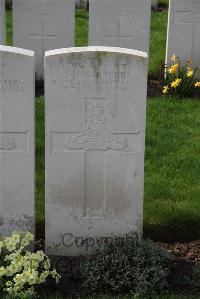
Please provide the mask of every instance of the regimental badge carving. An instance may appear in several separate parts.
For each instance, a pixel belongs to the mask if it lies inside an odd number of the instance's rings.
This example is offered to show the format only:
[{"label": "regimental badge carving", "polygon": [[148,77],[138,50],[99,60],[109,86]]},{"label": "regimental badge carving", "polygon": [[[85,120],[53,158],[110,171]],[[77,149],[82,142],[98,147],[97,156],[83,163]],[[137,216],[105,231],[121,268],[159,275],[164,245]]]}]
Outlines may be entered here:
[{"label": "regimental badge carving", "polygon": [[2,137],[1,135],[0,142],[0,150],[10,150],[15,148],[16,147],[16,143],[14,138],[6,136],[7,135],[3,135]]},{"label": "regimental badge carving", "polygon": [[87,107],[85,119],[86,123],[85,130],[80,134],[76,136],[68,138],[65,142],[65,147],[72,149],[97,150],[123,150],[127,147],[127,143],[126,138],[118,138],[113,133],[112,135],[111,129],[108,124],[106,118],[105,106],[105,102],[101,103],[100,101],[97,102],[90,102]]}]

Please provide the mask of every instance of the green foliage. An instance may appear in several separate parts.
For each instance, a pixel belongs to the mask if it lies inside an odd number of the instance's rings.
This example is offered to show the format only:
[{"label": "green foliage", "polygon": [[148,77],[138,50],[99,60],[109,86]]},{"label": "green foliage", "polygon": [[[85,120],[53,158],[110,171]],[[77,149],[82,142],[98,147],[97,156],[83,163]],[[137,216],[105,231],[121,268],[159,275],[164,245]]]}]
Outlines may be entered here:
[{"label": "green foliage", "polygon": [[129,292],[136,296],[154,295],[166,290],[168,287],[168,277],[170,273],[170,269],[173,258],[169,253],[162,250],[151,241],[140,241],[136,243],[136,241],[134,237],[129,236],[125,238],[117,238],[107,244],[103,251],[93,256],[88,256],[85,261],[82,262],[80,269],[84,287],[93,292],[98,292],[104,290],[107,292],[120,293],[125,292]]}]

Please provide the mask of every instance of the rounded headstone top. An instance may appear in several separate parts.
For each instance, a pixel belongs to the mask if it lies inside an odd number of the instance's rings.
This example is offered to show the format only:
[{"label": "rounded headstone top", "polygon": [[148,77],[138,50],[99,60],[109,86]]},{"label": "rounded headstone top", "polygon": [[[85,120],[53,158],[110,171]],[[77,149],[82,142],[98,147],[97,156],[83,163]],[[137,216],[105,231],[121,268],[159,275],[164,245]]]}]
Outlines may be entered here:
[{"label": "rounded headstone top", "polygon": [[98,52],[117,53],[125,54],[142,57],[147,59],[148,58],[148,54],[145,52],[140,51],[136,50],[131,50],[133,49],[114,47],[91,46],[87,47],[76,47],[57,49],[44,52],[46,57],[51,56],[62,54],[75,53],[94,52]]},{"label": "rounded headstone top", "polygon": [[34,55],[34,51],[24,49],[15,47],[0,45],[0,52],[7,52],[11,53],[16,54],[24,55],[33,57]]}]

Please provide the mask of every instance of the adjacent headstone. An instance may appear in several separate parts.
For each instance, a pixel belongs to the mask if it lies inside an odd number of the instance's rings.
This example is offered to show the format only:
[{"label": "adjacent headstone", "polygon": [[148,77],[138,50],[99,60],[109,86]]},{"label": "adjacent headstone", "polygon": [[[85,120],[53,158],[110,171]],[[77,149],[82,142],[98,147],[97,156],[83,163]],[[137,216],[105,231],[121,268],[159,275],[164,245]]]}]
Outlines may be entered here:
[{"label": "adjacent headstone", "polygon": [[0,0],[0,44],[3,45],[5,44],[5,39],[6,31],[5,27],[6,29],[5,24],[5,0]]},{"label": "adjacent headstone", "polygon": [[171,0],[169,8],[168,34],[167,46],[166,63],[170,63],[170,57],[174,54],[180,58],[182,65],[188,61],[191,57],[194,67],[200,67],[200,0]]},{"label": "adjacent headstone", "polygon": [[46,52],[45,69],[46,103],[46,250],[49,254],[58,255],[77,255],[89,253],[95,249],[101,247],[108,238],[116,236],[122,236],[134,231],[138,233],[142,233],[143,213],[143,187],[146,95],[147,83],[147,53],[120,48],[96,47],[87,48],[79,48],[63,49]]},{"label": "adjacent headstone", "polygon": [[22,231],[29,231],[34,233],[34,196],[35,192],[34,171],[35,167],[34,158],[34,91],[34,53],[31,51],[8,47],[4,46],[0,46],[0,139],[0,235],[9,235],[13,230]]},{"label": "adjacent headstone", "polygon": [[151,5],[153,9],[157,9],[158,5],[158,0],[151,0]]},{"label": "adjacent headstone", "polygon": [[13,3],[13,24],[14,45],[20,47],[36,51],[35,52],[36,58],[36,76],[38,80],[43,78],[43,66],[44,54],[46,50],[56,49],[66,47],[70,47],[74,45],[74,33],[75,11],[75,0],[15,0]]},{"label": "adjacent headstone", "polygon": [[133,49],[148,52],[149,50],[150,19],[151,11],[151,1],[147,0],[90,0],[90,4],[89,8],[90,12],[89,31],[89,42],[90,46],[103,46],[120,47]]}]

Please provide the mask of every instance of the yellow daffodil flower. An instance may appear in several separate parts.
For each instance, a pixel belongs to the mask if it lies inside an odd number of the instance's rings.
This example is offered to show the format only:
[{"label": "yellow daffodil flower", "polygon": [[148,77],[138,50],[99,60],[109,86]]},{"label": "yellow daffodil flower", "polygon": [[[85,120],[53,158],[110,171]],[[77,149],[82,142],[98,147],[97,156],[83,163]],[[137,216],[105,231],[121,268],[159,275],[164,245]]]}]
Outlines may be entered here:
[{"label": "yellow daffodil flower", "polygon": [[195,85],[194,83],[195,87],[200,87],[200,81],[196,82]]},{"label": "yellow daffodil flower", "polygon": [[172,74],[176,73],[179,67],[179,64],[178,63],[173,65],[168,69],[168,73],[170,74]]},{"label": "yellow daffodil flower", "polygon": [[169,86],[164,86],[163,89],[162,93],[165,94],[167,94],[169,90]]},{"label": "yellow daffodil flower", "polygon": [[188,70],[187,75],[187,77],[192,77],[194,74],[193,70],[189,69],[191,70]]},{"label": "yellow daffodil flower", "polygon": [[174,80],[174,81],[170,83],[172,88],[176,88],[181,84],[182,80],[183,79],[178,79]]}]

